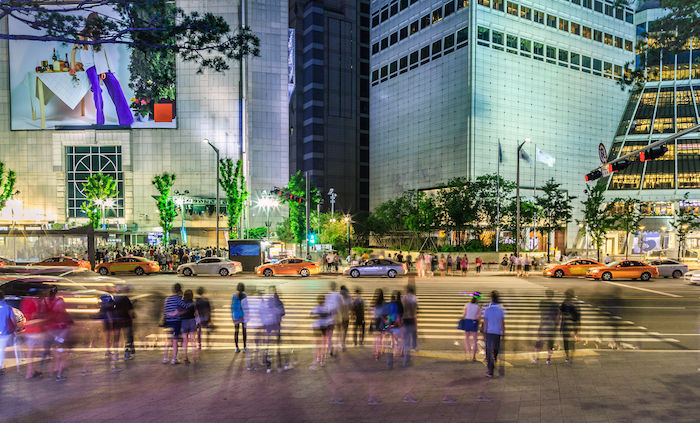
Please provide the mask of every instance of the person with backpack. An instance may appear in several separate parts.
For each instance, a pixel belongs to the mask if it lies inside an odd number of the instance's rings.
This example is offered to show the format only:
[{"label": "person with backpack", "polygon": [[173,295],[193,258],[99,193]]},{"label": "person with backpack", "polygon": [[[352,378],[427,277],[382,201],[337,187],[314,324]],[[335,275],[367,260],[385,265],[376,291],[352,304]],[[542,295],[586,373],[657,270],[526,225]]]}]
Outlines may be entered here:
[{"label": "person with backpack", "polygon": [[242,327],[243,347],[243,352],[246,353],[246,346],[247,338],[245,320],[243,302],[247,297],[245,293],[245,285],[242,283],[238,283],[237,288],[237,293],[233,295],[232,300],[231,313],[232,311],[232,318],[235,329],[234,336],[236,349],[235,352],[240,353],[241,352],[238,341],[239,339],[239,328]]},{"label": "person with backpack", "polygon": [[580,332],[580,311],[575,301],[574,289],[567,289],[565,292],[565,300],[559,307],[559,313],[560,327],[563,339],[566,358],[566,363],[570,363],[572,362],[575,349],[575,343],[578,339],[578,335]]}]

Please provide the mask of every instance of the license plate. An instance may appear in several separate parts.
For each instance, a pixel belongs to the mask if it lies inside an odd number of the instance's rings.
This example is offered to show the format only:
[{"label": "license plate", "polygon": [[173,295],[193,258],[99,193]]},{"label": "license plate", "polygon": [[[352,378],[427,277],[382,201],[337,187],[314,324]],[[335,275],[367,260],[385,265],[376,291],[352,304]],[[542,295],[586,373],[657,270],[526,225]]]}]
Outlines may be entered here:
[{"label": "license plate", "polygon": [[87,309],[88,307],[88,306],[84,304],[81,304],[77,305],[77,308],[82,309]]}]

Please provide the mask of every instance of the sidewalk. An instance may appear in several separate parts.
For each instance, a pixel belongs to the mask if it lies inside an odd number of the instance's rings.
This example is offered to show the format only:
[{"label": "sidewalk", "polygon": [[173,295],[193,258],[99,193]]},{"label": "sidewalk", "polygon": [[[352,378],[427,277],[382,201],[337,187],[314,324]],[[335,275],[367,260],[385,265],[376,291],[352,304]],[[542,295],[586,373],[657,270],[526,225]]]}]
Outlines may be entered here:
[{"label": "sidewalk", "polygon": [[[135,361],[120,362],[123,372],[109,372],[110,362],[97,353],[89,360],[92,376],[80,377],[80,357],[72,362],[67,381],[59,382],[47,379],[27,381],[11,367],[0,379],[0,420],[18,422],[180,421],[193,418],[197,421],[306,422],[366,421],[370,422],[512,422],[667,422],[698,421],[700,386],[697,351],[580,351],[573,364],[566,364],[559,355],[549,364],[532,365],[526,355],[507,356],[504,378],[486,379],[484,363],[461,361],[458,354],[422,350],[407,369],[398,361],[393,370],[388,370],[385,357],[375,362],[370,348],[352,349],[328,360],[318,371],[309,370],[310,350],[298,351],[296,368],[286,371],[246,370],[245,355],[228,350],[204,351],[197,364],[163,365],[161,351],[138,351]],[[404,397],[411,394],[419,402],[406,404]],[[378,405],[367,405],[370,396],[382,402]],[[344,404],[330,404],[331,398],[341,398]]]}]

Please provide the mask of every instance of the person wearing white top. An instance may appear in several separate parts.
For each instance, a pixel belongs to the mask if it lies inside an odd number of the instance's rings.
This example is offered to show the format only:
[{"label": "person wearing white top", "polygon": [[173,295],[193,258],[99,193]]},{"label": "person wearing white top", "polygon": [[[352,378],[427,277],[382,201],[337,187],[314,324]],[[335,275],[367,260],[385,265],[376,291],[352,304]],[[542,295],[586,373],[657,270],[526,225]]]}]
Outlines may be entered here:
[{"label": "person wearing white top", "polygon": [[465,331],[465,352],[467,359],[471,356],[472,362],[476,360],[479,321],[482,313],[481,308],[478,302],[479,295],[473,292],[471,302],[466,304],[464,308],[463,319],[466,319],[464,331]]}]

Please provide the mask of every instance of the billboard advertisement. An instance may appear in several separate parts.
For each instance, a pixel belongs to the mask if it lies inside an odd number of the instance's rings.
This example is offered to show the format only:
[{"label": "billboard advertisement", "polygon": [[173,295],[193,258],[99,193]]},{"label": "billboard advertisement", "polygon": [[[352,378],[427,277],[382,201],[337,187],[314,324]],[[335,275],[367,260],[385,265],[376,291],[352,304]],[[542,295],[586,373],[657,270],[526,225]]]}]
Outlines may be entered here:
[{"label": "billboard advertisement", "polygon": [[[175,108],[175,54],[160,54],[132,49],[123,44],[84,45],[42,40],[10,40],[9,45],[11,108],[11,130],[71,129],[160,128],[177,128]],[[8,22],[8,33],[41,36],[45,34],[10,16]],[[119,19],[118,13],[109,6],[93,7],[90,12],[80,12],[88,21],[93,16],[98,16]]]}]

